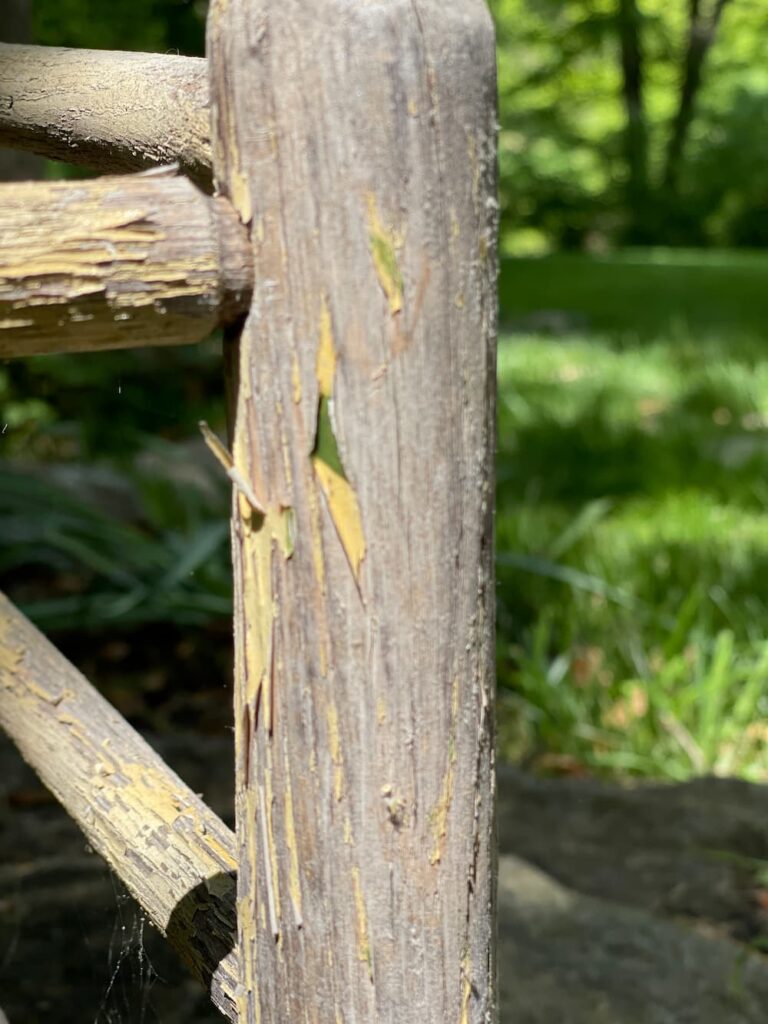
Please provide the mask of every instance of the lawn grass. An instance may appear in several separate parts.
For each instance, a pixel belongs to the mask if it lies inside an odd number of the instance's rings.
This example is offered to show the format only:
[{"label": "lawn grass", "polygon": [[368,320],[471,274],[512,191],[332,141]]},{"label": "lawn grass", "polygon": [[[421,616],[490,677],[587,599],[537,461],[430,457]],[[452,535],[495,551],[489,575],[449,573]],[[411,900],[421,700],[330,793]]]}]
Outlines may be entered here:
[{"label": "lawn grass", "polygon": [[[518,323],[521,331],[502,333],[499,355],[498,560],[498,635],[502,750],[506,755],[575,770],[681,778],[703,772],[734,773],[763,780],[768,774],[768,337],[768,259],[751,256],[702,261],[638,258],[611,261],[568,257],[508,264],[502,272],[502,323]],[[521,332],[538,307],[563,313],[559,334]],[[692,314],[677,318],[676,296]]]},{"label": "lawn grass", "polygon": [[680,337],[694,339],[696,343],[735,344],[754,338],[768,343],[768,319],[766,289],[768,258],[764,254],[748,251],[632,249],[616,254],[595,257],[566,252],[545,257],[504,260],[498,282],[502,323],[514,321],[521,327],[562,322],[591,332],[608,333],[631,342]]}]

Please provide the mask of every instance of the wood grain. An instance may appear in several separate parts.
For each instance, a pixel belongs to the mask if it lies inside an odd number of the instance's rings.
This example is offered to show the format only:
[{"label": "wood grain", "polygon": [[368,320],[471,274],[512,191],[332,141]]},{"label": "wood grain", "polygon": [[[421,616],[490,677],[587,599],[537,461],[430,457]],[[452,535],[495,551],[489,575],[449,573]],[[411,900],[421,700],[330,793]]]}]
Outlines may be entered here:
[{"label": "wood grain", "polygon": [[79,164],[104,173],[128,172],[178,162],[183,172],[205,190],[211,190],[211,169],[207,70],[205,60],[174,55],[0,44],[0,145],[22,148],[53,159]]},{"label": "wood grain", "polygon": [[494,688],[492,539],[496,295],[495,68],[492,24],[483,0],[213,0],[208,25],[215,178],[251,229],[256,279],[250,313],[231,355],[235,389],[233,461],[267,512],[261,516],[239,495],[234,503],[238,895],[242,1022],[484,1024],[495,1019],[493,705]]},{"label": "wood grain", "polygon": [[162,171],[140,174],[73,182],[42,182],[0,185],[0,357],[157,345],[187,344],[200,341],[219,325],[233,321],[248,307],[252,281],[251,248],[236,214],[225,199],[205,197],[189,180]]},{"label": "wood grain", "polygon": [[235,1000],[238,972],[235,942],[234,899],[235,843],[232,833],[62,655],[6,598],[0,593],[0,723],[28,763],[80,827],[92,848],[103,856],[145,910],[151,921],[169,940],[195,976],[209,988],[214,1004],[232,1020],[236,1019]]}]

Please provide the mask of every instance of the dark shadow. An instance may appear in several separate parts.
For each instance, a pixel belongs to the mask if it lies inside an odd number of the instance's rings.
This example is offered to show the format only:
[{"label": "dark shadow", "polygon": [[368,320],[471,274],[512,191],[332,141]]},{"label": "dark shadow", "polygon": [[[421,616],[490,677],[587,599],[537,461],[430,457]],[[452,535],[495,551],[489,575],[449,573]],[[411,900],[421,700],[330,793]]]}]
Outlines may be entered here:
[{"label": "dark shadow", "polygon": [[173,910],[166,931],[168,941],[192,973],[205,987],[215,1005],[221,1008],[232,1005],[231,996],[238,982],[235,961],[230,956],[237,946],[236,899],[236,872],[213,875],[189,891]]}]

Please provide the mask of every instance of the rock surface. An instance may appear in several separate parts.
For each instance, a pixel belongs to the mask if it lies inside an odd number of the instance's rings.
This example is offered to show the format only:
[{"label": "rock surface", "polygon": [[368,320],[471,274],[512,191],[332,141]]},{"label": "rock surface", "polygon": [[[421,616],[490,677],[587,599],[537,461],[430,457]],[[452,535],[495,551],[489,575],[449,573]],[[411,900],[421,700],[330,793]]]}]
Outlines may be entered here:
[{"label": "rock surface", "polygon": [[[752,949],[768,935],[767,898],[756,873],[761,860],[768,870],[768,790],[732,781],[702,780],[683,786],[622,788],[588,780],[544,780],[502,768],[499,787],[500,881],[499,963],[504,1024],[763,1024],[768,1009],[768,961]],[[211,1024],[222,1020],[101,862],[86,849],[79,831],[41,788],[8,742],[0,739],[0,1003],[11,1024]],[[174,736],[155,742],[163,757],[231,824],[231,747],[226,739]]]}]

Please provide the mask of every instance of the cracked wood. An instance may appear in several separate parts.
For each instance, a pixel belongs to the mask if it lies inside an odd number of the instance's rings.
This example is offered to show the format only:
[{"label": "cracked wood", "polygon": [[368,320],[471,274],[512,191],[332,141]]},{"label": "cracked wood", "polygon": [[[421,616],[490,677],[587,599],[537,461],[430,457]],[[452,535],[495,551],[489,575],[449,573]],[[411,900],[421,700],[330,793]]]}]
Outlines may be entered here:
[{"label": "cracked wood", "polygon": [[246,1024],[296,1021],[417,1024],[487,1024],[495,1018],[494,923],[493,651],[492,486],[496,298],[495,87],[493,29],[483,0],[389,0],[213,0],[208,23],[214,177],[251,231],[256,281],[250,313],[230,349],[234,463],[266,510],[258,514],[237,494],[234,500],[238,921],[241,968],[240,1018]]},{"label": "cracked wood", "polygon": [[216,326],[233,321],[248,305],[251,291],[252,263],[249,242],[235,213],[225,199],[205,197],[189,180],[165,171],[73,182],[40,182],[0,185],[0,358],[138,346],[187,344],[203,340]]},{"label": "cracked wood", "polygon": [[173,55],[0,44],[0,145],[26,149],[49,158],[80,164],[103,173],[127,172],[178,162],[184,173],[208,192],[211,187],[210,142],[207,67],[204,59]]},{"label": "cracked wood", "polygon": [[214,1004],[232,1020],[236,1020],[237,957],[234,948],[234,899],[235,841],[230,831],[49,641],[0,593],[0,726],[83,832],[92,849],[103,856],[197,978],[209,989]]}]

